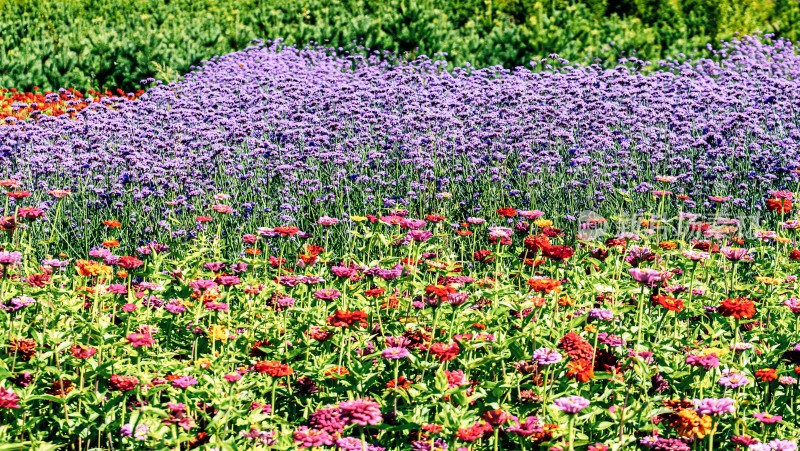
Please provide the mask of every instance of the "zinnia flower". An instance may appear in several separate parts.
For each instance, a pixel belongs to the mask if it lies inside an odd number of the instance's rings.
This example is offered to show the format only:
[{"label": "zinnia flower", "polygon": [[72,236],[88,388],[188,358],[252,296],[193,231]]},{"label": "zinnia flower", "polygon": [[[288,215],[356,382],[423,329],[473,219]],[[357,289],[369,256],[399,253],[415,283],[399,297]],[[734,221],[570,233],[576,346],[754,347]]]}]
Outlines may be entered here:
[{"label": "zinnia flower", "polygon": [[560,410],[565,413],[570,414],[575,414],[579,412],[585,408],[590,404],[589,400],[583,397],[579,396],[570,396],[557,399],[554,402],[555,406]]}]

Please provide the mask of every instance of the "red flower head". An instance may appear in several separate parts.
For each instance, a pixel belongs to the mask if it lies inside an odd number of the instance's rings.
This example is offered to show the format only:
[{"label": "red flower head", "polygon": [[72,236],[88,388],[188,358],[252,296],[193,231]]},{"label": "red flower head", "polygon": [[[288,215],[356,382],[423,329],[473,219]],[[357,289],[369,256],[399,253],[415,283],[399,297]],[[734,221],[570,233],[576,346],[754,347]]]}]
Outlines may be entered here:
[{"label": "red flower head", "polygon": [[438,297],[443,300],[447,300],[448,294],[457,292],[455,288],[449,285],[428,285],[425,290],[426,294],[430,296],[434,296]]},{"label": "red flower head", "polygon": [[770,211],[778,213],[787,214],[791,212],[792,208],[792,201],[789,199],[771,198],[767,200],[767,207]]},{"label": "red flower head", "polygon": [[587,341],[574,332],[571,331],[562,338],[559,343],[558,348],[564,350],[569,357],[574,360],[585,360],[592,361],[594,354],[594,350],[592,345]]},{"label": "red flower head", "polygon": [[132,270],[140,267],[145,263],[134,256],[123,256],[118,260],[117,265],[127,270]]},{"label": "red flower head", "polygon": [[574,255],[574,249],[569,246],[563,245],[557,245],[555,246],[550,246],[542,249],[543,256],[555,260],[564,260],[568,259]]},{"label": "red flower head", "polygon": [[366,327],[366,322],[367,314],[362,311],[355,311],[337,310],[334,315],[328,317],[327,321],[329,326],[346,328],[356,324]]},{"label": "red flower head", "polygon": [[299,228],[298,228],[294,226],[280,226],[275,228],[274,227],[273,232],[278,233],[281,237],[293,236],[299,232]]},{"label": "red flower head", "polygon": [[652,299],[653,305],[659,305],[668,310],[677,312],[681,312],[684,308],[684,304],[682,300],[673,297],[662,295],[655,295]]},{"label": "red flower head", "polygon": [[800,261],[800,250],[798,249],[793,249],[790,253],[789,258],[792,260],[796,261]]},{"label": "red flower head", "polygon": [[485,422],[476,422],[471,426],[464,428],[459,428],[455,436],[460,440],[466,442],[474,442],[492,433],[493,433],[493,427]]},{"label": "red flower head", "polygon": [[135,377],[131,376],[116,375],[112,375],[109,381],[109,386],[112,391],[121,391],[125,392],[133,390],[139,384],[139,380]]},{"label": "red flower head", "polygon": [[517,212],[514,208],[510,207],[502,207],[496,210],[497,214],[501,217],[507,218],[511,218],[516,217],[518,213]]},{"label": "red flower head", "polygon": [[535,253],[542,249],[546,248],[551,246],[550,241],[548,237],[543,235],[532,235],[526,237],[523,242],[524,248]]},{"label": "red flower head", "polygon": [[536,292],[549,294],[555,291],[558,292],[560,291],[561,283],[560,281],[552,279],[545,277],[537,276],[528,280],[527,284],[531,287],[531,290]]},{"label": "red flower head", "polygon": [[106,227],[114,229],[115,228],[121,228],[122,226],[120,221],[114,220],[104,220],[103,223]]},{"label": "red flower head", "polygon": [[759,369],[754,376],[763,382],[771,382],[777,380],[778,378],[777,370],[772,368],[767,368],[763,369]]},{"label": "red flower head", "polygon": [[481,263],[489,263],[493,262],[495,258],[492,254],[492,251],[488,250],[478,250],[473,253],[473,259]]},{"label": "red flower head", "polygon": [[293,374],[293,369],[289,365],[274,361],[260,361],[253,365],[253,370],[261,374],[266,374],[272,377],[285,377]]},{"label": "red flower head", "polygon": [[457,343],[453,342],[452,344],[448,345],[444,343],[438,342],[432,344],[429,349],[429,352],[439,358],[440,362],[444,362],[453,360],[459,355],[460,349]]},{"label": "red flower head", "polygon": [[723,300],[717,310],[722,316],[729,317],[733,317],[737,319],[750,319],[755,315],[756,311],[755,306],[753,301],[747,298],[736,297],[738,298],[731,298]]},{"label": "red flower head", "polygon": [[578,359],[570,361],[567,365],[568,369],[567,374],[566,374],[568,378],[576,380],[583,383],[588,382],[594,377],[594,372],[592,366],[591,360]]}]

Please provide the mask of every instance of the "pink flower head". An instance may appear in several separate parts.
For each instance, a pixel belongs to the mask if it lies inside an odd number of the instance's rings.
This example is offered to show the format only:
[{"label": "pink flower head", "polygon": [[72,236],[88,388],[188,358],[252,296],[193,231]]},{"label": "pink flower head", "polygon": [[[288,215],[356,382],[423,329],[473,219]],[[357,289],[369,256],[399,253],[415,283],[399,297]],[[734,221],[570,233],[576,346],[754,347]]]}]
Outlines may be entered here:
[{"label": "pink flower head", "polygon": [[20,408],[19,403],[19,396],[14,393],[11,389],[7,389],[3,387],[0,387],[0,409],[16,409]]},{"label": "pink flower head", "polygon": [[631,268],[629,272],[633,279],[642,284],[649,285],[661,281],[662,277],[662,273],[654,269],[646,268]]},{"label": "pink flower head", "polygon": [[700,415],[710,415],[717,416],[725,414],[731,414],[735,412],[735,401],[730,398],[706,398],[702,399],[694,399],[693,402],[695,408]]},{"label": "pink flower head", "polygon": [[777,423],[782,421],[782,416],[772,415],[766,412],[753,413],[753,417],[760,421],[761,423],[768,424],[772,424]]},{"label": "pink flower head", "polygon": [[132,333],[127,336],[128,345],[129,344],[134,347],[148,347],[152,346],[155,342],[150,334],[140,333]]},{"label": "pink flower head", "polygon": [[555,406],[560,410],[565,413],[570,414],[575,414],[579,412],[585,408],[590,404],[589,400],[583,397],[579,396],[570,396],[557,399],[554,402]]},{"label": "pink flower head", "polygon": [[376,425],[382,423],[382,414],[378,403],[369,398],[363,398],[351,401],[344,401],[339,404],[339,408],[342,416],[349,424],[353,424],[361,426]]},{"label": "pink flower head", "polygon": [[326,227],[336,225],[339,221],[339,219],[334,218],[326,216],[323,216],[319,218],[317,222],[318,224]]},{"label": "pink flower head", "polygon": [[229,214],[233,212],[233,211],[232,207],[222,204],[216,204],[211,208],[215,211],[219,213],[225,214]]}]

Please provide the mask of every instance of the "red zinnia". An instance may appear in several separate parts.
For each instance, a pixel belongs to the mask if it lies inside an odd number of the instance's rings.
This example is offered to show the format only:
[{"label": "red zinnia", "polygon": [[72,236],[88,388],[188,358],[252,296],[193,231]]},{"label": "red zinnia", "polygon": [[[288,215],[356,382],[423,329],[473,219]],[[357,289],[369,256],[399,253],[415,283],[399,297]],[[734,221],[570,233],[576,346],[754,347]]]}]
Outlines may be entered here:
[{"label": "red zinnia", "polygon": [[299,228],[294,226],[280,226],[274,228],[273,231],[279,234],[284,237],[291,236],[293,236],[299,232]]},{"label": "red zinnia", "polygon": [[574,254],[574,250],[570,246],[562,245],[557,245],[555,246],[549,246],[542,249],[543,256],[554,260],[565,260],[570,258]]},{"label": "red zinnia", "polygon": [[570,361],[567,365],[568,369],[567,374],[566,374],[568,378],[576,380],[583,383],[588,382],[594,377],[594,372],[592,366],[591,360],[578,359]]},{"label": "red zinnia", "polygon": [[112,391],[121,391],[125,392],[133,390],[139,384],[139,380],[135,376],[112,375],[109,381],[109,386]]},{"label": "red zinnia", "polygon": [[771,211],[785,214],[791,212],[792,208],[792,201],[788,199],[771,198],[767,200],[767,208]]},{"label": "red zinnia", "polygon": [[492,255],[492,251],[488,250],[478,250],[473,253],[473,259],[481,263],[489,263],[493,262],[496,258]]},{"label": "red zinnia", "polygon": [[134,256],[123,256],[118,260],[117,265],[127,270],[132,270],[140,267],[145,263]]},{"label": "red zinnia", "polygon": [[460,349],[457,343],[453,342],[452,344],[448,345],[444,343],[438,342],[431,345],[429,349],[430,353],[438,357],[441,362],[450,361],[454,359],[459,355]]},{"label": "red zinnia", "polygon": [[289,376],[293,374],[293,369],[289,365],[285,364],[275,361],[261,361],[254,364],[253,369],[257,372],[261,374],[267,374],[272,377],[282,377]]},{"label": "red zinnia", "polygon": [[718,312],[725,317],[733,317],[737,319],[747,319],[751,318],[755,315],[756,311],[753,301],[747,298],[738,297],[736,298],[731,298],[723,300],[718,308]]},{"label": "red zinnia", "polygon": [[574,332],[571,331],[562,338],[559,343],[558,348],[564,350],[569,357],[574,360],[586,360],[591,361],[594,355],[594,350],[592,345],[587,341]]},{"label": "red zinnia", "polygon": [[366,327],[366,322],[367,314],[362,311],[355,311],[337,310],[334,315],[328,317],[327,321],[330,326],[346,328],[358,323]]},{"label": "red zinnia", "polygon": [[773,368],[767,368],[763,369],[759,369],[754,376],[763,382],[771,382],[777,380],[778,378],[777,370]]},{"label": "red zinnia", "polygon": [[677,312],[681,312],[684,308],[684,304],[682,300],[673,297],[662,295],[656,295],[651,299],[655,305],[659,305],[668,310]]},{"label": "red zinnia", "polygon": [[510,218],[512,218],[517,216],[517,212],[514,208],[510,207],[502,207],[496,210],[497,214],[501,217]]},{"label": "red zinnia", "polygon": [[548,237],[543,235],[532,235],[526,237],[523,242],[524,247],[528,250],[534,252],[534,253],[541,249],[547,248],[551,246],[550,241]]}]

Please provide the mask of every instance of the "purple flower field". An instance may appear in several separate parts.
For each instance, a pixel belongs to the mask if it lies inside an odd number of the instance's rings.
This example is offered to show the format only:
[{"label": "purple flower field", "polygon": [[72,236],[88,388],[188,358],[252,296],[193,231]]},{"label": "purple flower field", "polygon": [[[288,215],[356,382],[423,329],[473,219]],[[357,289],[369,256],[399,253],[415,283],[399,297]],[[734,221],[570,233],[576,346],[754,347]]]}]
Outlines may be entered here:
[{"label": "purple flower field", "polygon": [[[62,220],[79,234],[89,216],[135,217],[138,237],[156,232],[180,236],[193,233],[189,224],[207,194],[226,193],[233,196],[232,206],[241,223],[289,222],[318,217],[323,212],[333,215],[402,207],[418,213],[452,194],[464,216],[506,204],[544,209],[548,214],[571,217],[588,208],[603,213],[619,210],[621,203],[642,209],[651,195],[653,175],[667,174],[679,177],[672,187],[691,211],[706,211],[718,208],[707,196],[730,198],[726,208],[735,213],[762,209],[765,189],[794,188],[799,133],[797,126],[799,58],[789,42],[748,38],[725,45],[714,60],[657,64],[645,73],[629,68],[573,67],[555,59],[543,61],[539,72],[497,68],[444,70],[443,63],[429,60],[399,62],[390,55],[377,55],[371,58],[336,56],[322,50],[263,45],[213,59],[175,84],[156,86],[138,100],[107,99],[82,111],[76,119],[47,117],[0,128],[0,177],[19,179],[40,189],[65,188],[81,193]],[[628,61],[628,67],[646,66],[642,61]]]}]

